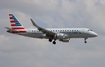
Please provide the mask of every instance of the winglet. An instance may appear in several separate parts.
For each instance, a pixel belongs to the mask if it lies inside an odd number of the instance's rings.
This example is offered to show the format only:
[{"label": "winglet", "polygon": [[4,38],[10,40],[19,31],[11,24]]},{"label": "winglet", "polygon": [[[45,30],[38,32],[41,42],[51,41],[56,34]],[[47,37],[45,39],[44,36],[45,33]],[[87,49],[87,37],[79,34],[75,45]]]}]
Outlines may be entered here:
[{"label": "winglet", "polygon": [[38,28],[39,26],[31,19],[30,19],[33,25]]}]

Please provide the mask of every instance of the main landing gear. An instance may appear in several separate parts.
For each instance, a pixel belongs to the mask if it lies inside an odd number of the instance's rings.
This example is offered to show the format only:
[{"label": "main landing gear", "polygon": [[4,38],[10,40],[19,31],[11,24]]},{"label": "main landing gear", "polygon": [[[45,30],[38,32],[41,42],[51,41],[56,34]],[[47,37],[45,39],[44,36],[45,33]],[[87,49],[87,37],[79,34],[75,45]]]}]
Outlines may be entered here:
[{"label": "main landing gear", "polygon": [[53,39],[49,39],[49,42],[51,42],[55,45],[56,44],[56,40],[55,40],[52,42]]},{"label": "main landing gear", "polygon": [[56,41],[51,42],[55,45],[56,43]]},{"label": "main landing gear", "polygon": [[49,39],[49,42],[52,42],[52,39]]},{"label": "main landing gear", "polygon": [[86,39],[88,38],[85,38],[84,41],[84,43],[87,43]]}]

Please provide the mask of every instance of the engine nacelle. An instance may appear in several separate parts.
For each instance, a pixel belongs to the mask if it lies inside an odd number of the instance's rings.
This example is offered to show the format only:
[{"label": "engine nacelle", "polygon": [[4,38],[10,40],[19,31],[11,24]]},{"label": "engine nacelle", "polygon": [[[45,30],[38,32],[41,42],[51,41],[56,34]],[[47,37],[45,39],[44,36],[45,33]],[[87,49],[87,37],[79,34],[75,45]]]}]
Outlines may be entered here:
[{"label": "engine nacelle", "polygon": [[70,41],[70,37],[69,39],[59,39],[59,41],[65,42],[69,42]]},{"label": "engine nacelle", "polygon": [[57,34],[56,34],[55,38],[59,39],[63,39],[67,36],[65,34],[59,33]]}]

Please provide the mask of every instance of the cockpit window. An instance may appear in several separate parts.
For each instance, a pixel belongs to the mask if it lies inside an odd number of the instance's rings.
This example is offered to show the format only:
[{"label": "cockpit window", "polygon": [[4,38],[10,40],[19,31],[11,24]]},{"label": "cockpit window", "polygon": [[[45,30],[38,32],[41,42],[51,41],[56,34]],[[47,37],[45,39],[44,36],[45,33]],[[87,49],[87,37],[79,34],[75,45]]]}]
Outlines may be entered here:
[{"label": "cockpit window", "polygon": [[90,31],[94,31],[92,30],[90,29]]},{"label": "cockpit window", "polygon": [[86,31],[94,31],[90,29],[89,29]]}]

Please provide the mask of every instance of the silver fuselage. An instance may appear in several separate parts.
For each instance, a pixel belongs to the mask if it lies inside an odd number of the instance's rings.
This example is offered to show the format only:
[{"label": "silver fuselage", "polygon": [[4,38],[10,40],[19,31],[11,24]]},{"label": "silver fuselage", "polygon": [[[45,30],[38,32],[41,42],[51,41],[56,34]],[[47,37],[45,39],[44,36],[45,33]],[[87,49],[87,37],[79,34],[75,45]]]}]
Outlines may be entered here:
[{"label": "silver fuselage", "polygon": [[[87,28],[46,28],[46,29],[55,33],[62,33],[67,35],[66,38],[88,38],[95,37],[98,35],[96,33],[91,30]],[[43,38],[47,39],[49,38],[45,35],[47,34],[45,34],[40,31],[36,29],[26,29],[26,33],[16,33],[16,34],[25,36],[35,38]]]}]

